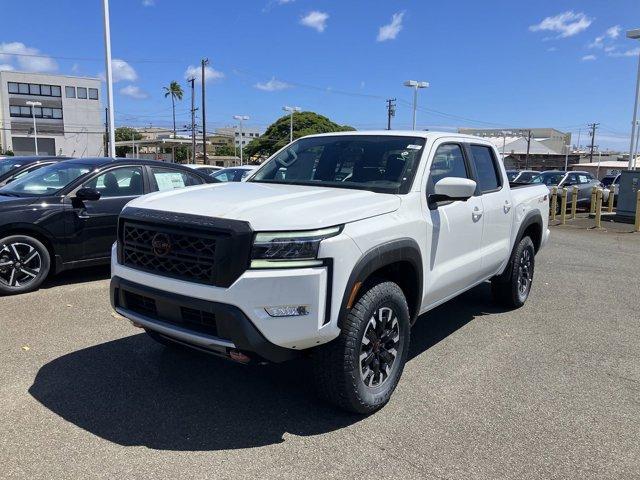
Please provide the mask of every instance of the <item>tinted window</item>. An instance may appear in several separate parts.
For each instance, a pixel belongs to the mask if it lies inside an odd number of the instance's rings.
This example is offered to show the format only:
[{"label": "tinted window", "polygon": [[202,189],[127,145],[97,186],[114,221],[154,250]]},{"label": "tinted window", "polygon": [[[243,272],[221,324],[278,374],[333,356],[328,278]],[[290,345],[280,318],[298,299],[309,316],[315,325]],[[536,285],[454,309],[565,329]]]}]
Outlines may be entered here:
[{"label": "tinted window", "polygon": [[468,178],[468,174],[461,145],[456,144],[446,144],[438,147],[430,168],[430,174],[428,182],[428,192],[432,193],[435,185],[438,181],[444,178],[449,177]]},{"label": "tinted window", "polygon": [[101,193],[101,198],[143,195],[143,179],[141,167],[123,167],[110,170],[96,177],[83,186],[95,189]]},{"label": "tinted window", "polygon": [[59,86],[51,86],[51,95],[55,97],[61,97],[61,87]]},{"label": "tinted window", "polygon": [[61,189],[79,177],[88,173],[91,171],[91,166],[72,163],[61,162],[61,163],[48,166],[34,171],[0,189],[0,193],[5,191],[18,194],[35,195],[45,195],[54,193]]},{"label": "tinted window", "polygon": [[473,157],[473,161],[475,168],[477,177],[477,181],[481,191],[484,192],[494,190],[501,186],[501,182],[499,177],[498,168],[495,161],[490,147],[475,145],[470,146]]},{"label": "tinted window", "polygon": [[363,189],[387,193],[406,193],[410,188],[426,139],[417,137],[377,135],[336,135],[334,136],[305,138],[297,140],[269,160],[249,181]]},{"label": "tinted window", "polygon": [[155,181],[155,190],[159,191],[163,191],[187,187],[190,186],[203,184],[203,180],[196,176],[187,172],[172,170],[164,168],[152,167],[151,169],[153,177]]},{"label": "tinted window", "polygon": [[77,98],[82,99],[87,99],[87,89],[83,87],[78,87],[77,90]]},{"label": "tinted window", "polygon": [[89,95],[89,99],[96,100],[98,100],[98,90],[94,88],[89,88],[88,91]]},{"label": "tinted window", "polygon": [[19,93],[19,90],[18,83],[12,82],[8,82],[8,89],[9,93]]},{"label": "tinted window", "polygon": [[65,92],[66,98],[76,98],[76,91],[75,87],[71,86],[66,86],[65,88]]}]

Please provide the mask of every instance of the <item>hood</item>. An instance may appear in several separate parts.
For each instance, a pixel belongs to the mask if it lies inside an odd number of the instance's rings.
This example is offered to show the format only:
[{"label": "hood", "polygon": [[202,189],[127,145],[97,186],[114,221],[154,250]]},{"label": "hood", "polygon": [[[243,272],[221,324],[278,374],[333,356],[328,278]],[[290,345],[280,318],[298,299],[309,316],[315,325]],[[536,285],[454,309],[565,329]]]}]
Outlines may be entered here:
[{"label": "hood", "polygon": [[400,206],[401,200],[397,195],[376,193],[362,190],[248,182],[229,182],[156,193],[144,196],[130,202],[128,206],[132,207],[247,221],[255,231],[282,230],[300,230],[320,228],[347,223],[391,212]]},{"label": "hood", "polygon": [[22,209],[34,203],[34,201],[43,201],[39,198],[29,197],[19,197],[0,195],[0,212],[5,212]]}]

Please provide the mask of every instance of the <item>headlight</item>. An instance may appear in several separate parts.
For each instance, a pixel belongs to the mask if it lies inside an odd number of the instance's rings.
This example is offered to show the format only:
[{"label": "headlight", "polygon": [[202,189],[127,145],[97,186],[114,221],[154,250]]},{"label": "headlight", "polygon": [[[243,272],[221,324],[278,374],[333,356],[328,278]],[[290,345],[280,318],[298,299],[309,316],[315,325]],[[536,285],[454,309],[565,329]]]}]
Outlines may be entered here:
[{"label": "headlight", "polygon": [[255,237],[252,251],[251,268],[290,268],[322,265],[322,261],[317,259],[318,252],[321,241],[340,233],[341,227],[328,228],[310,231],[257,233]]}]

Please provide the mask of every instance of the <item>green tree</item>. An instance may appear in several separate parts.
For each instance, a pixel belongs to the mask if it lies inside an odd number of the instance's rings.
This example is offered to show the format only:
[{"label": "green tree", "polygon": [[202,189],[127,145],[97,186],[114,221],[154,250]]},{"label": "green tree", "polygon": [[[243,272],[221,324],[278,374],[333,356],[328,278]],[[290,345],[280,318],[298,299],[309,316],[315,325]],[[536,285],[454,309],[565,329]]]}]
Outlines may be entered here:
[{"label": "green tree", "polygon": [[[132,128],[128,127],[117,127],[114,133],[116,142],[122,141],[126,141],[139,140],[143,138],[141,134],[136,130]],[[125,157],[127,152],[132,152],[132,146],[116,146],[116,157]]]},{"label": "green tree", "polygon": [[235,156],[236,153],[234,149],[231,145],[222,145],[215,148],[215,155],[218,156]]},{"label": "green tree", "polygon": [[[290,127],[290,115],[285,115],[269,126],[264,134],[260,137],[254,139],[243,149],[244,155],[249,158],[262,157],[268,157],[284,146],[289,143]],[[293,137],[294,139],[313,134],[355,130],[354,128],[346,125],[340,125],[332,121],[326,117],[313,112],[300,112],[293,115]]]},{"label": "green tree", "polygon": [[175,107],[175,103],[176,99],[181,101],[183,97],[183,91],[179,83],[175,81],[171,81],[168,87],[167,86],[163,87],[164,97],[171,97],[173,114],[173,137],[176,138],[176,128]]}]

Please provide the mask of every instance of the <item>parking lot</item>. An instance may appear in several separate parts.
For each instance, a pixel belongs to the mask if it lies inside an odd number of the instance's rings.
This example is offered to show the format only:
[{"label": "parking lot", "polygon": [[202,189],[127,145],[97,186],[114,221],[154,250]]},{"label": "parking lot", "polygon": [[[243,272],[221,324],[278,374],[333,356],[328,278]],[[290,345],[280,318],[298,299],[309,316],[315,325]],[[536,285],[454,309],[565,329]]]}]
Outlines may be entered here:
[{"label": "parking lot", "polygon": [[1,478],[321,478],[614,478],[640,478],[640,234],[589,231],[567,227],[553,227],[551,244],[539,255],[533,291],[528,303],[518,311],[502,311],[491,304],[488,285],[482,285],[428,314],[414,327],[411,355],[399,387],[388,406],[370,417],[351,416],[324,405],[315,398],[307,364],[244,367],[199,354],[186,354],[164,349],[111,311],[108,299],[108,268],[64,273],[33,294],[1,298],[0,348],[0,446]]}]

